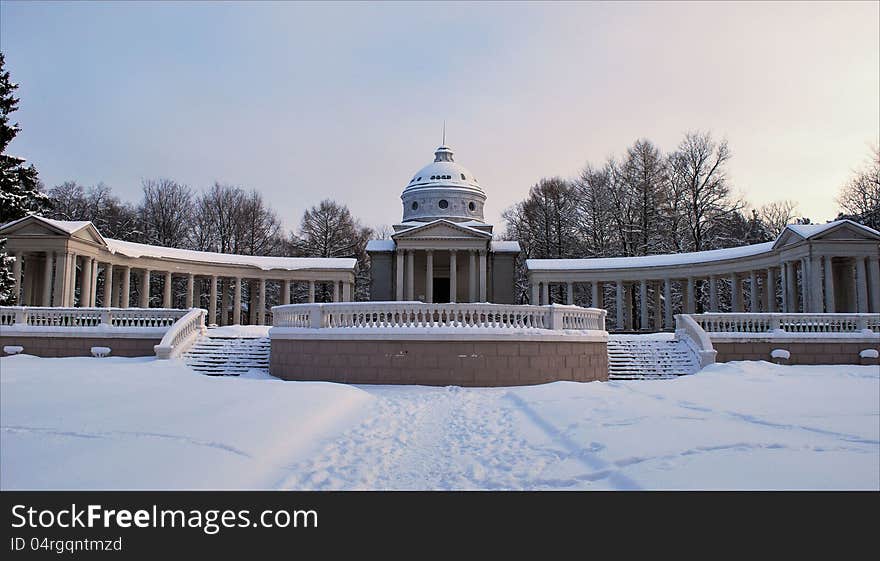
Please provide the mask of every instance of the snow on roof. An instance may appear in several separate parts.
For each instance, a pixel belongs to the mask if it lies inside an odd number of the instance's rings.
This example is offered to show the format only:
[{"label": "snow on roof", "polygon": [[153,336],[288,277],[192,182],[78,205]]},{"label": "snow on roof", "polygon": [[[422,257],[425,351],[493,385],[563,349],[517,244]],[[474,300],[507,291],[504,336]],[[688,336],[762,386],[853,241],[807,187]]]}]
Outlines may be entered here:
[{"label": "snow on roof", "polygon": [[500,252],[510,252],[519,253],[521,250],[519,243],[516,241],[490,241],[490,250],[497,253]]},{"label": "snow on roof", "polygon": [[356,259],[352,258],[322,258],[249,256],[233,254],[227,254],[156,246],[105,238],[108,248],[111,252],[133,258],[146,257],[165,259],[175,259],[222,264],[251,266],[264,270],[287,270],[320,269],[351,270],[355,267]]},{"label": "snow on roof", "polygon": [[41,217],[35,215],[34,217],[50,224],[68,233],[72,234],[92,223],[87,221],[65,221]]},{"label": "snow on roof", "polygon": [[768,252],[772,250],[774,242],[767,242],[759,244],[730,248],[686,253],[628,257],[576,259],[526,259],[527,270],[583,270],[618,269],[688,265],[754,256]]},{"label": "snow on roof", "polygon": [[851,220],[845,219],[821,224],[790,224],[785,227],[794,232],[805,239],[809,239],[843,223],[846,223],[880,236],[880,232],[869,227],[855,222]]},{"label": "snow on roof", "polygon": [[73,234],[91,223],[88,221],[66,221],[47,218],[37,215],[30,215],[11,221],[5,224],[0,225],[0,231],[28,219],[37,219],[70,234]]},{"label": "snow on roof", "polygon": [[366,251],[371,252],[389,252],[394,250],[396,245],[394,240],[388,239],[383,240],[369,240],[366,246]]}]

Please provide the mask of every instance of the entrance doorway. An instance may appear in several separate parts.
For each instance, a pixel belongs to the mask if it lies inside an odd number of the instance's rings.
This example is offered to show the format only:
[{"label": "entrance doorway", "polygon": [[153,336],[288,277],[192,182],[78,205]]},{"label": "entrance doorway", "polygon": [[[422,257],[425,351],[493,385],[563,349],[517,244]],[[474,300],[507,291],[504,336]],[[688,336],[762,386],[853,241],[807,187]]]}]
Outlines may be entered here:
[{"label": "entrance doorway", "polygon": [[441,278],[435,277],[433,280],[433,301],[436,303],[446,303],[450,302],[450,278]]}]

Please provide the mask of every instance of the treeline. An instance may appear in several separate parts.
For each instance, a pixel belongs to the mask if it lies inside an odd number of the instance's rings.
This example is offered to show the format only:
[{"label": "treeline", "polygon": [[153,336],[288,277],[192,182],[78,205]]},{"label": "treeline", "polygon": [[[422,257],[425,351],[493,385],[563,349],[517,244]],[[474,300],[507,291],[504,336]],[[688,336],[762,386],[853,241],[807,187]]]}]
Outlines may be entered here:
[{"label": "treeline", "polygon": [[[90,220],[105,237],[133,242],[175,248],[246,255],[305,257],[345,257],[357,259],[355,297],[360,300],[369,298],[369,264],[365,249],[367,241],[373,236],[373,230],[354,218],[345,206],[330,200],[325,200],[305,211],[296,231],[285,231],[277,214],[265,201],[258,191],[216,182],[202,192],[170,179],[147,179],[142,182],[142,197],[138,203],[123,202],[105,183],[86,187],[71,180],[47,190],[51,208],[45,215],[59,220]],[[317,298],[326,300],[328,287],[319,286]]]},{"label": "treeline", "polygon": [[[519,240],[524,258],[566,258],[634,256],[699,251],[764,242],[774,239],[789,222],[809,223],[809,219],[796,216],[796,202],[780,200],[754,209],[735,193],[729,177],[728,167],[732,154],[726,140],[716,141],[708,132],[688,132],[673,152],[665,153],[649,139],[638,139],[622,155],[610,157],[600,166],[588,162],[575,179],[544,178],[531,188],[527,198],[504,212],[507,238]],[[517,283],[520,299],[525,301],[527,292],[525,270],[521,265]]]}]

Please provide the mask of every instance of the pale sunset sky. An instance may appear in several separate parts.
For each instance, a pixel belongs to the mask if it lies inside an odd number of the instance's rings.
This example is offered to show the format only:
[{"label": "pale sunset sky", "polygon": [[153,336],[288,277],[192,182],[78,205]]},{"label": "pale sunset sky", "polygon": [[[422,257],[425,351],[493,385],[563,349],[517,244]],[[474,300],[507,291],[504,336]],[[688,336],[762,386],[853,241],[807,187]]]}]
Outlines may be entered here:
[{"label": "pale sunset sky", "polygon": [[755,205],[779,199],[797,200],[800,213],[822,223],[838,214],[834,198],[841,184],[865,163],[880,139],[880,2],[693,3],[344,3],[62,3],[1,1],[0,45],[22,101],[14,119],[24,129],[9,150],[35,164],[48,188],[68,179],[88,185],[103,181],[125,200],[139,200],[141,178],[168,177],[201,189],[217,180],[260,190],[288,227],[295,227],[303,210],[328,196],[344,203],[369,226],[401,220],[400,192],[418,169],[432,160],[445,119],[456,160],[471,169],[488,193],[486,219],[500,224],[500,212],[517,201],[543,176],[575,177],[586,162],[598,164],[643,137],[671,152],[687,130],[707,130],[728,140],[733,153],[730,174],[736,192]]}]

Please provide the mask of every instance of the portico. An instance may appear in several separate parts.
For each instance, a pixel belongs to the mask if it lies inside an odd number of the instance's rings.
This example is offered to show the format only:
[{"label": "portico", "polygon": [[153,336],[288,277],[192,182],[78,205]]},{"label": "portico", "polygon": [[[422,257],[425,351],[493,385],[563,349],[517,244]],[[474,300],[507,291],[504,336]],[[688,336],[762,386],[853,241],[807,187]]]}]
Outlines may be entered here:
[{"label": "portico", "polygon": [[176,308],[203,307],[208,310],[208,323],[222,325],[241,323],[243,285],[247,284],[252,296],[249,300],[250,323],[267,323],[268,295],[271,289],[280,304],[290,303],[292,290],[297,283],[308,288],[308,302],[315,302],[315,285],[329,286],[333,301],[350,300],[353,293],[355,258],[301,258],[231,255],[153,246],[104,238],[91,222],[58,221],[37,216],[29,216],[0,227],[0,237],[7,237],[7,250],[14,258],[13,268],[15,304],[28,306]]}]

